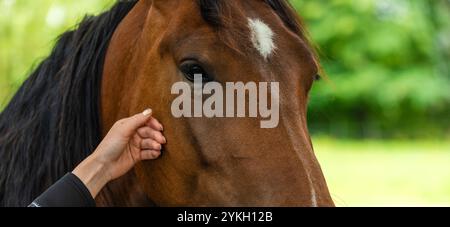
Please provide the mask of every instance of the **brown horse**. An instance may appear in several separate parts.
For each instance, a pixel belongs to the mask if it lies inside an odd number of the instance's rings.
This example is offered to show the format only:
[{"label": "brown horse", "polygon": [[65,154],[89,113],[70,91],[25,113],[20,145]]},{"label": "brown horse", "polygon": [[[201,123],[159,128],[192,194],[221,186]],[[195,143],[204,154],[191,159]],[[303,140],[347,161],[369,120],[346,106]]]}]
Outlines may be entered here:
[{"label": "brown horse", "polygon": [[[84,24],[67,39],[74,51],[61,51],[60,56],[76,54],[83,55],[84,48],[106,53],[81,59],[103,64],[103,70],[92,70],[90,65],[84,75],[77,72],[77,64],[57,63],[68,78],[57,77],[53,80],[71,80],[68,85],[55,87],[54,94],[66,89],[75,96],[63,95],[60,102],[63,107],[37,118],[43,124],[53,118],[63,118],[54,127],[81,131],[73,136],[85,137],[97,128],[105,134],[115,121],[141,111],[149,106],[153,108],[155,115],[165,126],[165,135],[168,141],[162,158],[156,161],[140,163],[132,173],[108,185],[97,200],[100,206],[143,206],[147,205],[168,206],[334,206],[323,175],[314,153],[307,126],[307,109],[308,95],[319,69],[317,58],[305,35],[299,18],[287,1],[283,0],[143,0],[122,2],[111,11],[120,13],[122,17],[106,14],[91,20],[91,25]],[[216,82],[280,82],[280,122],[277,128],[261,130],[258,118],[174,118],[171,112],[171,103],[175,98],[170,89],[175,82],[188,81],[193,71],[212,76]],[[20,196],[8,190],[8,186],[19,187],[12,178],[31,174],[20,174],[11,165],[0,172],[0,192],[9,191],[0,197],[3,205],[17,205],[26,203],[8,200],[7,196]],[[84,149],[83,154],[71,159],[53,175],[39,172],[46,183],[36,183],[35,188],[25,192],[33,195],[39,192],[88,154]],[[82,45],[98,35],[94,26],[99,20],[116,21],[113,32],[104,38],[108,45],[104,46],[104,41]],[[57,132],[46,132],[60,145],[52,148],[89,149],[98,144],[99,135],[86,145],[78,147],[70,141],[51,136]],[[0,138],[0,155],[4,158],[14,159],[14,155],[5,155],[5,149],[18,149],[13,136],[19,137],[19,133],[7,133],[8,137]],[[101,90],[98,102],[90,100],[91,108],[83,108],[85,100],[95,96],[96,83],[84,78],[85,74],[101,79]],[[8,106],[1,118],[20,110]],[[100,112],[94,119],[88,111],[94,111],[97,104]],[[26,90],[37,79],[30,79],[22,89]],[[94,130],[84,130],[82,126],[95,124]],[[11,129],[4,125],[0,127],[2,134]],[[77,88],[84,83],[92,83],[88,88]],[[44,163],[50,165],[61,159],[56,159]],[[76,111],[70,110],[74,106],[81,106]]]}]

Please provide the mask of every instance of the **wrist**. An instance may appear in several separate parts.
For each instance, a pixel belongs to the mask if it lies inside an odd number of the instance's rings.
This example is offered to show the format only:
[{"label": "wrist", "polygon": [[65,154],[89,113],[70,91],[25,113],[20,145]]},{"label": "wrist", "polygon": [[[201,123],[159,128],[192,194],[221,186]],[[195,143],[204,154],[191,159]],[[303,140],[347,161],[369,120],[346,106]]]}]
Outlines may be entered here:
[{"label": "wrist", "polygon": [[96,198],[99,193],[105,187],[107,183],[111,181],[111,178],[106,164],[94,156],[96,155],[91,155],[78,166],[72,173],[80,179],[85,185],[90,192],[93,198]]}]

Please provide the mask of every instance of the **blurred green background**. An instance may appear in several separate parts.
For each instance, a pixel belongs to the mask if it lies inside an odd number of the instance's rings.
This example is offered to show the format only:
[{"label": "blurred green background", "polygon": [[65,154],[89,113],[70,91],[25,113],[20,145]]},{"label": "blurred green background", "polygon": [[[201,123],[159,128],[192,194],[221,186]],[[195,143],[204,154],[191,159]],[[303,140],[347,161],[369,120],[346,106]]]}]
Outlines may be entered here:
[{"label": "blurred green background", "polygon": [[[334,199],[339,206],[418,206],[450,206],[450,92],[450,0],[291,0],[305,20],[313,41],[317,44],[328,79],[316,84],[311,95],[309,121],[317,153],[327,178]],[[75,26],[85,15],[98,13],[112,5],[115,0],[41,0],[37,1],[21,0],[0,0],[0,109],[4,107],[31,70],[47,55],[54,44],[57,36],[64,31]]]}]

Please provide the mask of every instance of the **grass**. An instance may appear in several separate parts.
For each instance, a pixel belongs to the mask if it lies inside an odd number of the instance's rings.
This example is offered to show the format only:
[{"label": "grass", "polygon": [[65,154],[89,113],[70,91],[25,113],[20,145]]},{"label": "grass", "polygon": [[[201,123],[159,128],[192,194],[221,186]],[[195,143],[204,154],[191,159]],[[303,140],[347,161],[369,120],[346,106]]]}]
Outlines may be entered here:
[{"label": "grass", "polygon": [[450,206],[450,142],[410,141],[360,141],[338,140],[326,138],[314,138],[316,152],[326,176],[333,197],[337,206]]}]

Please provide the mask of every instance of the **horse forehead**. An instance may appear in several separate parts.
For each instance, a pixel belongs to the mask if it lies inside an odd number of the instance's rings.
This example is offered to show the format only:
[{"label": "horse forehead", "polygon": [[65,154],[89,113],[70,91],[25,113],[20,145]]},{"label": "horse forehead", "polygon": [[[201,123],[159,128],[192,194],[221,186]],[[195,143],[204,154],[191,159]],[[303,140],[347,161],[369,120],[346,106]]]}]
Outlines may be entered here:
[{"label": "horse forehead", "polygon": [[251,42],[253,46],[266,61],[273,53],[276,49],[275,38],[275,34],[268,24],[265,23],[262,19],[258,18],[252,18],[248,17],[248,26],[250,33],[249,37]]}]

